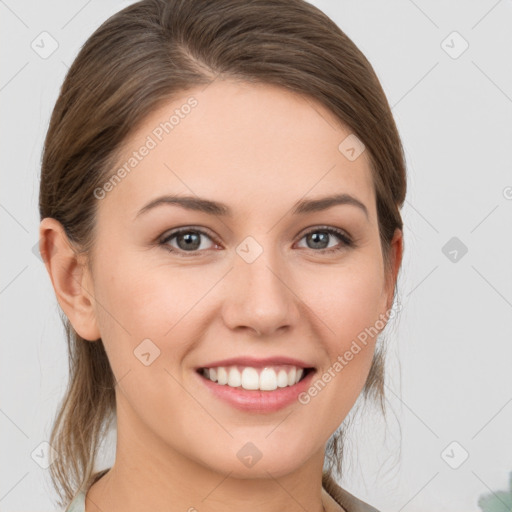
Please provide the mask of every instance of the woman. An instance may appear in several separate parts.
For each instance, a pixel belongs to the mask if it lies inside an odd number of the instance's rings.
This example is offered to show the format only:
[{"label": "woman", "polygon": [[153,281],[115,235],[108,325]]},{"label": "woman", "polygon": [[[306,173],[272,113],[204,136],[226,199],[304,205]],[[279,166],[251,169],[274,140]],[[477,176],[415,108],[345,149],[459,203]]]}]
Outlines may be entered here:
[{"label": "woman", "polygon": [[[68,72],[50,121],[43,154],[40,196],[40,250],[63,312],[70,352],[70,381],[49,441],[60,455],[49,469],[62,504],[75,511],[200,510],[376,511],[334,482],[335,473],[341,476],[345,418],[361,393],[383,405],[384,346],[378,338],[390,317],[403,250],[401,209],[407,189],[402,145],[387,101],[371,65],[351,41],[325,14],[303,0],[142,0],[113,15],[88,39]],[[114,420],[117,428],[116,462],[110,469],[93,472],[100,442]]]}]

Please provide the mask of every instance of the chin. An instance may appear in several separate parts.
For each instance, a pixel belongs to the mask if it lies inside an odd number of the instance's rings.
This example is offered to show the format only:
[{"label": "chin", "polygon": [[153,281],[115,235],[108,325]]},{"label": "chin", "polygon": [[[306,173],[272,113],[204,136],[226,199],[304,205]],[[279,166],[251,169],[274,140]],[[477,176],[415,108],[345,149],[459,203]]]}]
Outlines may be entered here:
[{"label": "chin", "polygon": [[222,454],[212,453],[205,461],[205,453],[201,454],[202,464],[214,471],[225,475],[229,474],[230,478],[246,479],[253,478],[269,479],[269,474],[273,477],[278,478],[293,472],[305,464],[310,455],[304,451],[304,445],[300,450],[293,449],[293,443],[288,443],[284,451],[282,442],[278,448],[272,443],[263,440],[268,433],[266,428],[261,441],[251,442],[249,436],[245,437],[243,442],[233,441],[217,448]]}]

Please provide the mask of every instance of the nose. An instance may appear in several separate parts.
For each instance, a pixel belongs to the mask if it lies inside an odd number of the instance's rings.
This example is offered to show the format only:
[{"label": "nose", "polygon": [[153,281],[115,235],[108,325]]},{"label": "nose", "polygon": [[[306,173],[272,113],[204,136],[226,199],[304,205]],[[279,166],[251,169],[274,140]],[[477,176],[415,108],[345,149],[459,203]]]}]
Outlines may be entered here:
[{"label": "nose", "polygon": [[286,269],[285,264],[272,256],[271,251],[264,251],[252,264],[237,256],[235,260],[234,267],[229,274],[226,283],[226,299],[223,306],[224,321],[231,330],[252,330],[259,336],[271,336],[278,331],[289,329],[296,325],[300,316],[299,300],[289,273]]}]

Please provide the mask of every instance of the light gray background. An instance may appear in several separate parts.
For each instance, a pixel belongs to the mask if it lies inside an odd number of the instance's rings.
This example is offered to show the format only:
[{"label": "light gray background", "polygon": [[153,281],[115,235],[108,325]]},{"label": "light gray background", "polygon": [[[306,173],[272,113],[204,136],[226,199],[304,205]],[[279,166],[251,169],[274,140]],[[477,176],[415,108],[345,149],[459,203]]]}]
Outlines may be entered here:
[{"label": "light gray background", "polygon": [[[406,151],[408,170],[408,196],[403,212],[405,224],[405,256],[399,284],[401,318],[386,330],[390,345],[388,365],[387,402],[390,411],[387,434],[377,414],[367,416],[356,430],[342,486],[384,512],[478,512],[478,496],[507,488],[512,465],[512,165],[512,1],[315,0],[311,2],[323,10],[352,38],[374,66],[389,99]],[[46,458],[49,429],[67,380],[67,354],[57,303],[45,267],[32,250],[38,241],[38,193],[42,145],[52,109],[68,67],[89,35],[108,17],[132,1],[0,1],[2,64],[0,72],[1,130],[1,158],[0,219],[3,240],[0,297],[2,319],[1,390],[0,417],[1,435],[0,511],[55,511],[48,472],[34,461]],[[40,41],[44,30],[59,43],[56,52],[44,59],[30,47]],[[469,251],[454,262],[441,250],[455,236]],[[457,57],[465,39],[470,47]],[[457,466],[465,452],[470,455],[462,465]]]}]

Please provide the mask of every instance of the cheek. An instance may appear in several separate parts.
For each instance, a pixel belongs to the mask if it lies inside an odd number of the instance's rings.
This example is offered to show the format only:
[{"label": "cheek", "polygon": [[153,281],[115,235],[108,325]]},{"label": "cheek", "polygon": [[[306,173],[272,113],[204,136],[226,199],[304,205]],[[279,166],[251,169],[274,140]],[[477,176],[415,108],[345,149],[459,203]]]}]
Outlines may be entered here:
[{"label": "cheek", "polygon": [[345,342],[349,339],[356,338],[362,332],[374,325],[378,317],[378,313],[382,303],[381,284],[378,275],[369,272],[366,274],[362,274],[352,277],[348,280],[340,284],[340,292],[338,300],[336,302],[336,311],[333,311],[333,320],[335,323],[335,331],[339,334],[341,339]]},{"label": "cheek", "polygon": [[[150,266],[147,262],[150,258],[135,254],[117,254],[114,264],[104,258],[97,277],[97,293],[100,330],[104,344],[116,378],[122,378],[129,370],[133,376],[142,371],[141,377],[142,387],[152,387],[145,371],[150,369],[153,376],[157,371],[168,377],[162,370],[169,369],[174,374],[180,370],[176,362],[180,362],[190,349],[191,341],[199,336],[201,308],[203,304],[201,300],[215,283],[210,276],[194,277],[194,272],[190,269],[180,269],[176,266],[154,265]],[[143,363],[144,359],[152,361],[147,368]]]},{"label": "cheek", "polygon": [[334,388],[348,397],[357,395],[363,386],[370,368],[379,329],[383,324],[379,320],[384,302],[383,287],[383,271],[377,259],[369,257],[368,259],[360,258],[358,262],[336,270],[330,269],[323,275],[317,275],[315,280],[316,294],[309,293],[308,305],[319,320],[316,324],[321,331],[319,339],[323,340],[325,350],[328,354],[330,367],[338,363],[330,372],[336,374]]},{"label": "cheek", "polygon": [[115,265],[106,264],[101,268],[101,273],[98,277],[97,297],[111,315],[102,316],[107,325],[114,323],[116,329],[130,334],[134,341],[140,337],[162,336],[185,312],[185,306],[193,301],[195,296],[194,287],[190,285],[190,279],[184,280],[177,269],[161,267],[155,268],[147,268],[142,257],[130,256],[124,257],[120,256],[116,260]]},{"label": "cheek", "polygon": [[[322,346],[328,357],[325,363],[313,380],[310,387],[302,399],[311,417],[326,417],[325,424],[333,431],[339,426],[354,405],[364,386],[370,370],[378,333],[372,328],[376,325],[382,303],[382,277],[379,272],[378,265],[371,266],[346,268],[336,273],[332,273],[324,288],[330,292],[317,293],[308,304],[320,320],[315,320]],[[316,280],[317,285],[323,281]]]},{"label": "cheek", "polygon": [[181,389],[172,377],[181,378],[173,361],[180,361],[187,350],[187,338],[183,334],[183,326],[187,326],[187,317],[183,317],[197,299],[175,271],[169,268],[151,269],[144,266],[140,258],[117,256],[114,265],[105,260],[97,277],[97,300],[102,306],[98,307],[100,331],[112,370],[124,395],[129,397],[129,403],[145,416],[159,418],[161,404],[166,404],[172,413],[175,401],[169,401],[170,396],[178,395]]},{"label": "cheek", "polygon": [[384,302],[383,285],[383,271],[377,260],[370,258],[361,258],[351,264],[341,267],[333,267],[316,273],[308,288],[303,291],[306,302],[330,329],[330,338],[337,340],[340,349],[344,347],[346,343],[371,326],[378,320]]}]

